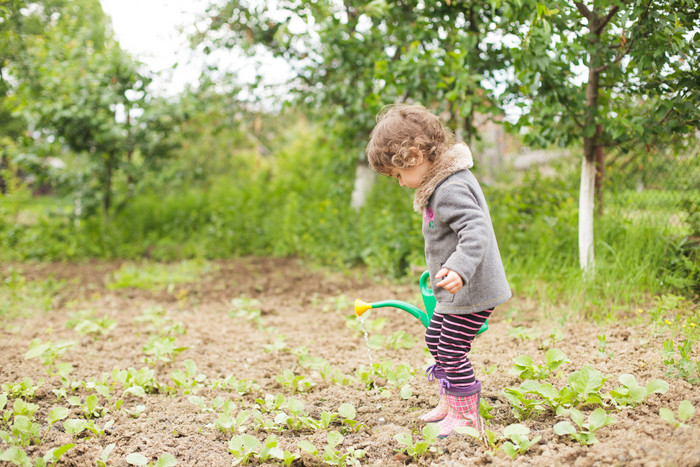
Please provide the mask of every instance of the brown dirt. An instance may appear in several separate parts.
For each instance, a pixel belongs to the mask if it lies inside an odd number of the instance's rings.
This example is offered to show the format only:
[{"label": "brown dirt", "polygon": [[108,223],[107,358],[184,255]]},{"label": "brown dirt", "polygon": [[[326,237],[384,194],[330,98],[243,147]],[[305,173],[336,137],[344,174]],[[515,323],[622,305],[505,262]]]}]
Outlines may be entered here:
[{"label": "brown dirt", "polygon": [[[239,409],[255,407],[255,399],[273,393],[301,399],[310,416],[319,419],[321,411],[337,411],[341,403],[353,403],[365,428],[347,433],[338,450],[362,449],[367,452],[361,463],[373,465],[431,464],[692,466],[700,464],[700,410],[688,423],[690,427],[674,429],[659,417],[660,407],[676,408],[684,398],[700,409],[700,391],[685,381],[666,377],[660,349],[663,337],[649,335],[648,328],[633,320],[615,321],[602,326],[580,321],[541,316],[536,305],[518,297],[494,311],[488,331],[476,340],[471,356],[484,388],[482,396],[494,409],[486,428],[497,433],[515,421],[502,390],[520,385],[518,378],[508,373],[514,357],[526,354],[542,364],[544,352],[538,348],[559,320],[564,338],[556,344],[573,362],[563,367],[564,377],[551,379],[555,386],[565,384],[565,376],[587,364],[610,376],[602,392],[612,390],[621,374],[632,373],[642,385],[654,378],[666,379],[671,387],[664,395],[654,394],[637,407],[617,411],[608,407],[618,422],[598,431],[598,443],[587,447],[555,434],[551,428],[560,419],[550,412],[522,422],[543,440],[515,460],[469,437],[452,436],[435,444],[437,452],[415,460],[399,452],[394,435],[408,431],[418,440],[420,427],[415,417],[438,401],[438,390],[421,375],[430,360],[422,345],[423,327],[406,312],[387,308],[372,311],[372,318],[387,318],[383,336],[403,328],[418,342],[412,349],[371,351],[374,361],[406,363],[418,371],[410,383],[414,395],[405,401],[396,389],[379,379],[375,381],[391,390],[383,395],[357,381],[346,386],[324,381],[318,372],[300,366],[293,350],[305,345],[311,357],[321,357],[346,375],[369,363],[363,336],[347,325],[355,296],[368,301],[399,299],[418,304],[418,286],[371,282],[357,274],[352,277],[315,268],[294,259],[245,258],[221,263],[197,282],[154,291],[135,289],[108,290],[104,278],[120,266],[115,263],[13,265],[30,281],[52,276],[67,283],[50,310],[0,318],[0,383],[18,383],[25,377],[44,381],[32,402],[40,405],[35,418],[42,426],[43,443],[25,448],[33,460],[52,448],[71,442],[77,444],[62,457],[62,465],[94,465],[106,446],[116,444],[108,463],[117,466],[127,465],[126,456],[136,452],[155,462],[165,451],[175,456],[179,465],[227,466],[236,460],[227,447],[230,436],[211,426],[217,416],[215,412],[204,412],[189,401],[184,389],[166,390],[175,386],[169,375],[189,358],[207,378],[195,393],[209,404],[216,396],[232,400]],[[61,422],[46,430],[46,416],[53,406],[70,407],[64,398],[58,402],[52,390],[62,387],[59,378],[48,376],[38,359],[24,360],[31,339],[74,340],[79,344],[59,359],[74,365],[70,380],[88,382],[116,369],[145,367],[143,346],[160,331],[134,321],[149,306],[163,306],[171,322],[181,322],[187,333],[175,335],[177,345],[189,347],[171,362],[151,365],[163,389],[144,398],[123,394],[120,385],[110,386],[113,397],[125,401],[121,411],[100,396],[100,404],[110,409],[96,424],[115,421],[103,436],[81,436],[77,440],[66,434]],[[117,326],[104,337],[81,336],[65,325],[77,311],[89,309],[117,320]],[[299,454],[298,441],[308,440],[324,451],[325,430],[282,430],[277,433],[282,448]],[[260,388],[244,395],[224,389],[212,389],[212,382],[231,375],[240,380],[253,380]],[[315,383],[310,390],[295,394],[275,380],[287,368]],[[232,298],[257,298],[261,312],[258,322],[233,315]],[[509,336],[508,329],[518,324],[539,329],[541,337],[523,341]],[[263,345],[273,343],[282,335],[287,348],[267,353]],[[608,356],[598,356],[598,334],[606,334]],[[305,453],[294,465],[317,465],[323,462]],[[247,433],[263,441],[268,435],[248,423]],[[133,410],[140,403],[146,407],[139,418],[130,417],[123,409]],[[94,391],[80,387],[68,393],[84,399]],[[70,418],[79,418],[79,409],[72,407]],[[6,277],[7,267],[0,267],[0,281]],[[0,440],[0,452],[7,447]]]}]

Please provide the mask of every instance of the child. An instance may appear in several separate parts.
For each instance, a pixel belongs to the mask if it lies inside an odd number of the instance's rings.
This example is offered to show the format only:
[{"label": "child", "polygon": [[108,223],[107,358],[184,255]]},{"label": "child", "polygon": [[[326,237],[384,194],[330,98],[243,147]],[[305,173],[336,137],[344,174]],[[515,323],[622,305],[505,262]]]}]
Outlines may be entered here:
[{"label": "child", "polygon": [[413,208],[422,213],[426,260],[437,305],[425,337],[426,343],[436,363],[427,370],[429,379],[438,378],[441,386],[440,402],[436,408],[421,417],[422,422],[440,422],[440,437],[446,437],[457,427],[472,426],[480,430],[478,410],[481,387],[467,356],[477,332],[496,306],[505,302],[511,297],[486,202],[479,184],[469,169],[473,164],[470,150],[465,144],[454,144],[452,134],[437,117],[420,105],[395,105],[385,107],[379,114],[366,151],[370,165],[378,173],[397,178],[400,185],[415,189]]}]

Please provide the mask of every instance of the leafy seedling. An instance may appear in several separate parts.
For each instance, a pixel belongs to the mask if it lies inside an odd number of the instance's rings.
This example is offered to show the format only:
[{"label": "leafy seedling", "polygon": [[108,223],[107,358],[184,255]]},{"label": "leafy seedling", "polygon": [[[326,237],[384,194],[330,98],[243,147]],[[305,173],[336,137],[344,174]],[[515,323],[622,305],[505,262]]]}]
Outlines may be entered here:
[{"label": "leafy seedling", "polygon": [[634,376],[630,374],[622,374],[618,379],[622,386],[616,388],[610,392],[608,396],[617,407],[623,407],[630,406],[634,407],[645,400],[650,394],[655,393],[663,394],[668,390],[669,386],[667,382],[659,379],[655,379],[647,383],[645,387],[639,385]]},{"label": "leafy seedling", "polygon": [[545,364],[540,366],[533,363],[533,359],[527,355],[519,356],[513,359],[514,365],[509,373],[517,375],[522,380],[534,379],[537,380],[545,380],[555,371],[564,364],[570,362],[566,355],[559,349],[552,348],[548,350],[545,356]]},{"label": "leafy seedling", "polygon": [[200,388],[205,382],[207,378],[205,374],[198,373],[197,364],[192,360],[188,359],[184,361],[185,371],[178,369],[173,370],[171,374],[171,378],[176,384],[177,388],[182,389],[185,394],[195,393],[196,394]]},{"label": "leafy seedling", "polygon": [[289,369],[285,369],[281,375],[277,375],[276,379],[282,386],[290,389],[295,392],[301,392],[309,390],[314,384],[302,375],[296,375],[293,371]]},{"label": "leafy seedling", "polygon": [[9,383],[2,383],[2,390],[6,393],[9,398],[21,398],[26,400],[34,398],[36,392],[43,384],[44,380],[42,379],[35,385],[32,379],[26,376],[21,382],[15,384]]},{"label": "leafy seedling", "polygon": [[529,429],[523,425],[519,424],[513,424],[504,428],[503,433],[504,437],[508,439],[501,446],[502,450],[513,459],[519,455],[521,455],[528,451],[530,447],[539,442],[543,438],[539,435],[530,440],[528,438]]},{"label": "leafy seedling", "polygon": [[584,423],[583,414],[578,410],[573,408],[567,411],[575,425],[567,420],[561,421],[554,425],[554,432],[560,436],[570,435],[575,440],[584,445],[589,445],[597,442],[595,435],[599,429],[616,422],[615,418],[607,414],[604,409],[600,408],[595,409],[588,417],[587,423]]},{"label": "leafy seedling", "polygon": [[692,418],[695,412],[695,408],[689,400],[684,400],[679,404],[678,411],[678,419],[676,419],[672,410],[664,407],[660,408],[659,413],[660,417],[675,429],[680,427],[685,428],[690,427],[685,423]]},{"label": "leafy seedling", "polygon": [[401,446],[398,450],[399,452],[403,452],[415,459],[417,459],[425,456],[431,452],[435,452],[436,448],[433,446],[437,441],[440,430],[439,424],[434,423],[428,423],[421,429],[422,439],[414,443],[412,435],[409,433],[400,433],[394,436],[394,438],[399,444]]}]

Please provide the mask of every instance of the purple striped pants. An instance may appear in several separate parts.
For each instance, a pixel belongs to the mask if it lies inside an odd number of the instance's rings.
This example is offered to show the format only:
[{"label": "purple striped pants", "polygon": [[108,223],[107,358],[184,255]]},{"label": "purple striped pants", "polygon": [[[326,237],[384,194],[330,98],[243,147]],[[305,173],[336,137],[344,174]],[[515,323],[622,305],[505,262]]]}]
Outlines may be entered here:
[{"label": "purple striped pants", "polygon": [[466,386],[473,384],[476,380],[473,368],[467,356],[471,349],[471,344],[480,328],[490,315],[494,309],[489,309],[474,314],[464,315],[434,313],[425,335],[425,340],[429,350],[434,358],[437,365],[444,369],[450,386]]}]

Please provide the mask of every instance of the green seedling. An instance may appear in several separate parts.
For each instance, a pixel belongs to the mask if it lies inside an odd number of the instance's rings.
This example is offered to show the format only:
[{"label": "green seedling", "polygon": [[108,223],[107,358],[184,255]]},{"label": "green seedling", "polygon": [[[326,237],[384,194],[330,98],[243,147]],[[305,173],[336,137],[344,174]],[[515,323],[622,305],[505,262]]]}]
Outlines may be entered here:
[{"label": "green seedling", "polygon": [[540,330],[533,328],[527,328],[523,326],[516,326],[509,329],[508,334],[509,336],[521,341],[532,340],[536,339],[540,334]]},{"label": "green seedling", "polygon": [[527,436],[530,430],[522,424],[512,424],[504,428],[503,433],[504,437],[509,440],[501,444],[501,449],[509,456],[513,459],[519,455],[521,455],[528,451],[530,447],[538,443],[542,438],[540,435],[536,436],[530,441]]},{"label": "green seedling", "polygon": [[344,403],[339,406],[338,410],[338,414],[340,418],[342,423],[348,427],[352,432],[356,432],[365,427],[365,425],[355,420],[356,414],[356,409],[352,404],[348,403]]},{"label": "green seedling", "polygon": [[570,362],[566,355],[559,349],[552,348],[548,350],[545,356],[545,364],[540,366],[533,363],[533,359],[527,355],[519,356],[513,359],[514,365],[510,372],[512,374],[517,375],[520,379],[525,380],[529,379],[542,380],[547,379],[550,375],[564,364]]},{"label": "green seedling", "polygon": [[494,417],[491,413],[495,407],[489,405],[485,399],[480,399],[479,406],[479,414],[483,420],[487,422]]},{"label": "green seedling", "polygon": [[692,343],[690,339],[685,339],[683,343],[677,346],[677,350],[674,350],[674,343],[672,339],[667,339],[663,341],[664,356],[663,361],[667,368],[666,376],[676,378],[683,379],[692,384],[700,382],[700,360],[696,361],[692,361]]},{"label": "green seedling", "polygon": [[587,423],[584,423],[583,415],[579,410],[572,408],[567,411],[575,425],[567,420],[561,421],[554,425],[554,432],[560,436],[570,435],[575,440],[584,445],[589,445],[597,442],[595,435],[598,430],[604,427],[616,422],[615,418],[607,414],[604,409],[600,408],[595,409],[588,417]]},{"label": "green seedling", "polygon": [[302,401],[294,398],[289,398],[286,405],[286,408],[290,413],[280,412],[276,415],[274,420],[276,425],[286,425],[289,430],[297,431],[309,428],[315,431],[319,426],[319,422],[308,416]]},{"label": "green seedling", "polygon": [[285,341],[285,336],[277,336],[274,342],[268,344],[262,345],[266,353],[270,353],[287,352],[291,350]]},{"label": "green seedling", "polygon": [[[63,455],[76,444],[69,443],[49,450],[42,457],[35,460],[34,465],[36,467],[42,467],[55,466]],[[11,446],[10,448],[0,453],[0,461],[3,461],[22,466],[31,466],[32,464],[31,460],[24,450],[18,446]]]},{"label": "green seedling", "polygon": [[[21,399],[15,399],[13,404],[13,408],[12,412],[8,411],[6,417],[13,415],[20,415],[28,417],[33,419],[35,413],[39,407],[38,405],[30,402],[27,402]],[[5,397],[5,404],[0,404],[1,405],[6,405],[7,400]],[[1,399],[0,402],[4,402]]]},{"label": "green seedling", "polygon": [[68,350],[78,344],[74,341],[62,341],[54,343],[50,341],[46,343],[42,342],[40,338],[36,338],[30,342],[29,348],[24,357],[28,360],[36,358],[39,358],[49,375],[53,376],[59,373],[64,373],[68,364],[64,365],[56,364],[57,359],[61,356]]},{"label": "green seedling", "polygon": [[76,419],[67,419],[63,424],[66,434],[76,437],[80,436],[83,432],[88,431],[92,432],[95,436],[101,436],[114,424],[114,420],[107,421],[101,429],[94,420]]},{"label": "green seedling", "polygon": [[96,467],[108,467],[108,462],[113,450],[116,446],[116,443],[111,443],[104,448],[101,453],[100,456],[96,461]]},{"label": "green seedling", "polygon": [[10,432],[0,432],[0,437],[6,444],[17,446],[27,446],[40,443],[40,425],[33,420],[33,418],[25,415],[15,415],[12,424],[8,425]]},{"label": "green seedling", "polygon": [[525,420],[544,411],[544,404],[538,399],[533,399],[527,396],[529,393],[527,389],[522,387],[526,384],[525,383],[519,388],[506,388],[503,393],[510,405],[513,416],[518,420],[521,421]]},{"label": "green seedling", "polygon": [[148,290],[157,290],[167,288],[172,288],[175,284],[194,282],[201,275],[212,270],[212,265],[203,261],[193,260],[176,263],[160,263],[142,262],[138,264],[126,264],[105,279],[105,284],[108,289],[113,290],[125,288],[136,288]]},{"label": "green seedling", "polygon": [[242,396],[254,392],[260,391],[260,386],[252,380],[243,379],[239,380],[233,375],[228,375],[227,377],[221,380],[213,380],[211,387],[213,389],[220,389],[235,392]]},{"label": "green seedling", "polygon": [[280,410],[286,405],[287,401],[286,397],[281,394],[273,395],[267,393],[264,399],[259,398],[255,400],[261,411],[265,413],[275,412]]},{"label": "green seedling", "polygon": [[418,459],[437,451],[437,449],[434,445],[438,439],[440,428],[438,424],[434,423],[429,423],[421,429],[422,439],[414,443],[413,438],[410,433],[400,433],[394,436],[394,438],[399,444],[401,446],[397,451],[405,453],[414,459]]},{"label": "green seedling", "polygon": [[207,379],[206,375],[198,373],[197,364],[192,360],[188,359],[184,361],[185,371],[178,369],[173,370],[170,377],[175,383],[178,389],[182,389],[185,394],[196,394],[201,387],[203,386]]},{"label": "green seedling", "polygon": [[324,464],[344,466],[347,465],[361,465],[360,461],[365,455],[365,451],[351,448],[346,452],[337,449],[337,446],[344,440],[344,436],[340,433],[336,431],[331,431],[327,433],[327,444],[322,455],[313,443],[306,441],[300,441],[298,445],[302,451],[306,452],[322,460]]},{"label": "green seedling", "polygon": [[153,369],[146,367],[137,370],[131,366],[128,370],[113,369],[112,374],[112,379],[114,383],[120,385],[126,390],[125,392],[141,397],[144,397],[146,393],[158,393],[160,386],[155,379],[155,373]]},{"label": "green seedling", "polygon": [[659,413],[660,417],[675,429],[680,427],[687,428],[690,426],[683,422],[686,422],[692,418],[695,412],[695,408],[689,400],[684,400],[679,404],[678,411],[678,419],[676,419],[672,410],[664,407],[660,408]]},{"label": "green seedling", "polygon": [[623,386],[617,387],[607,395],[617,407],[625,407],[630,406],[635,407],[646,399],[650,395],[654,393],[664,394],[668,390],[669,386],[667,382],[659,379],[655,379],[648,382],[646,386],[640,386],[633,375],[629,374],[624,374],[619,376],[618,380]]},{"label": "green seedling", "polygon": [[303,392],[309,390],[313,386],[313,382],[309,381],[305,376],[301,375],[296,375],[293,371],[289,369],[285,369],[282,374],[276,376],[276,380],[284,387],[286,387],[294,392]]},{"label": "green seedling", "polygon": [[159,362],[170,363],[174,361],[174,358],[189,347],[177,347],[175,344],[175,337],[155,335],[151,337],[150,341],[143,347],[143,352],[148,356],[143,360],[148,364],[156,364]]},{"label": "green seedling", "polygon": [[163,455],[158,458],[155,464],[151,462],[143,455],[139,453],[132,453],[126,456],[126,462],[131,465],[141,466],[164,467],[172,467],[177,465],[177,459],[172,455],[168,453],[164,453]]},{"label": "green seedling", "polygon": [[[369,312],[363,316],[365,328],[369,334],[374,335],[382,331],[386,324],[386,318],[381,317],[374,319],[369,319]],[[348,316],[346,319],[346,327],[355,331],[358,336],[364,335],[364,331],[362,326],[362,322],[355,316]]]},{"label": "green seedling", "polygon": [[177,334],[185,334],[186,330],[184,326],[181,322],[177,322],[167,317],[167,311],[161,306],[150,306],[143,309],[142,314],[134,319],[134,323],[138,326],[140,330],[149,334],[155,334],[163,336],[171,336]]},{"label": "green seedling", "polygon": [[217,399],[211,405],[218,411],[218,416],[212,425],[226,435],[229,436],[240,430],[243,426],[251,417],[251,412],[247,410],[242,410],[235,414],[236,406],[233,402],[227,399]]},{"label": "green seedling", "polygon": [[77,396],[73,396],[68,399],[68,403],[72,406],[81,408],[84,416],[88,420],[92,418],[98,418],[102,417],[106,413],[106,409],[100,405],[97,396],[91,395],[86,398],[85,403],[82,403],[80,398]]},{"label": "green seedling", "polygon": [[[136,419],[140,418],[141,415],[145,412],[146,408],[146,406],[142,404],[137,404],[133,409],[129,409],[125,408],[124,411],[129,417]],[[118,411],[119,409],[120,408],[115,409]]]},{"label": "green seedling", "polygon": [[11,383],[3,383],[1,387],[4,393],[5,392],[9,398],[33,399],[37,390],[43,385],[44,380],[42,379],[35,385],[32,379],[28,377],[24,377],[22,382],[13,384]]},{"label": "green seedling", "polygon": [[260,302],[259,300],[245,297],[239,297],[231,300],[232,309],[228,312],[228,316],[232,318],[241,318],[256,325],[256,326],[260,328],[264,326],[265,322],[261,315]]},{"label": "green seedling", "polygon": [[614,352],[606,352],[606,344],[607,346],[606,338],[605,334],[600,334],[597,336],[598,342],[598,355],[599,357],[603,357],[608,356],[609,358],[613,358],[614,356]]},{"label": "green seedling", "polygon": [[334,368],[327,362],[318,370],[320,375],[324,381],[331,381],[335,384],[342,385],[349,385],[355,382],[354,378],[350,375],[344,374],[338,368]]},{"label": "green seedling", "polygon": [[98,336],[106,336],[116,327],[117,323],[114,319],[106,316],[102,317],[95,316],[94,310],[80,310],[74,314],[72,319],[65,323],[68,329],[74,329],[79,335],[93,335],[96,340]]},{"label": "green seedling", "polygon": [[277,437],[273,434],[268,436],[266,440],[262,443],[254,437],[250,435],[245,434],[240,436],[235,436],[231,438],[228,444],[229,451],[237,457],[232,465],[246,464],[252,459],[256,459],[262,463],[282,463],[288,466],[299,457],[298,456],[279,447]]},{"label": "green seedling", "polygon": [[550,333],[548,337],[544,340],[540,346],[542,350],[553,348],[557,343],[559,341],[563,340],[564,336],[563,332],[561,328],[555,327]]},{"label": "green seedling", "polygon": [[404,349],[410,349],[414,347],[416,342],[414,338],[404,330],[399,330],[394,332],[389,336],[386,337],[384,344],[385,347],[389,349],[399,350]]}]

